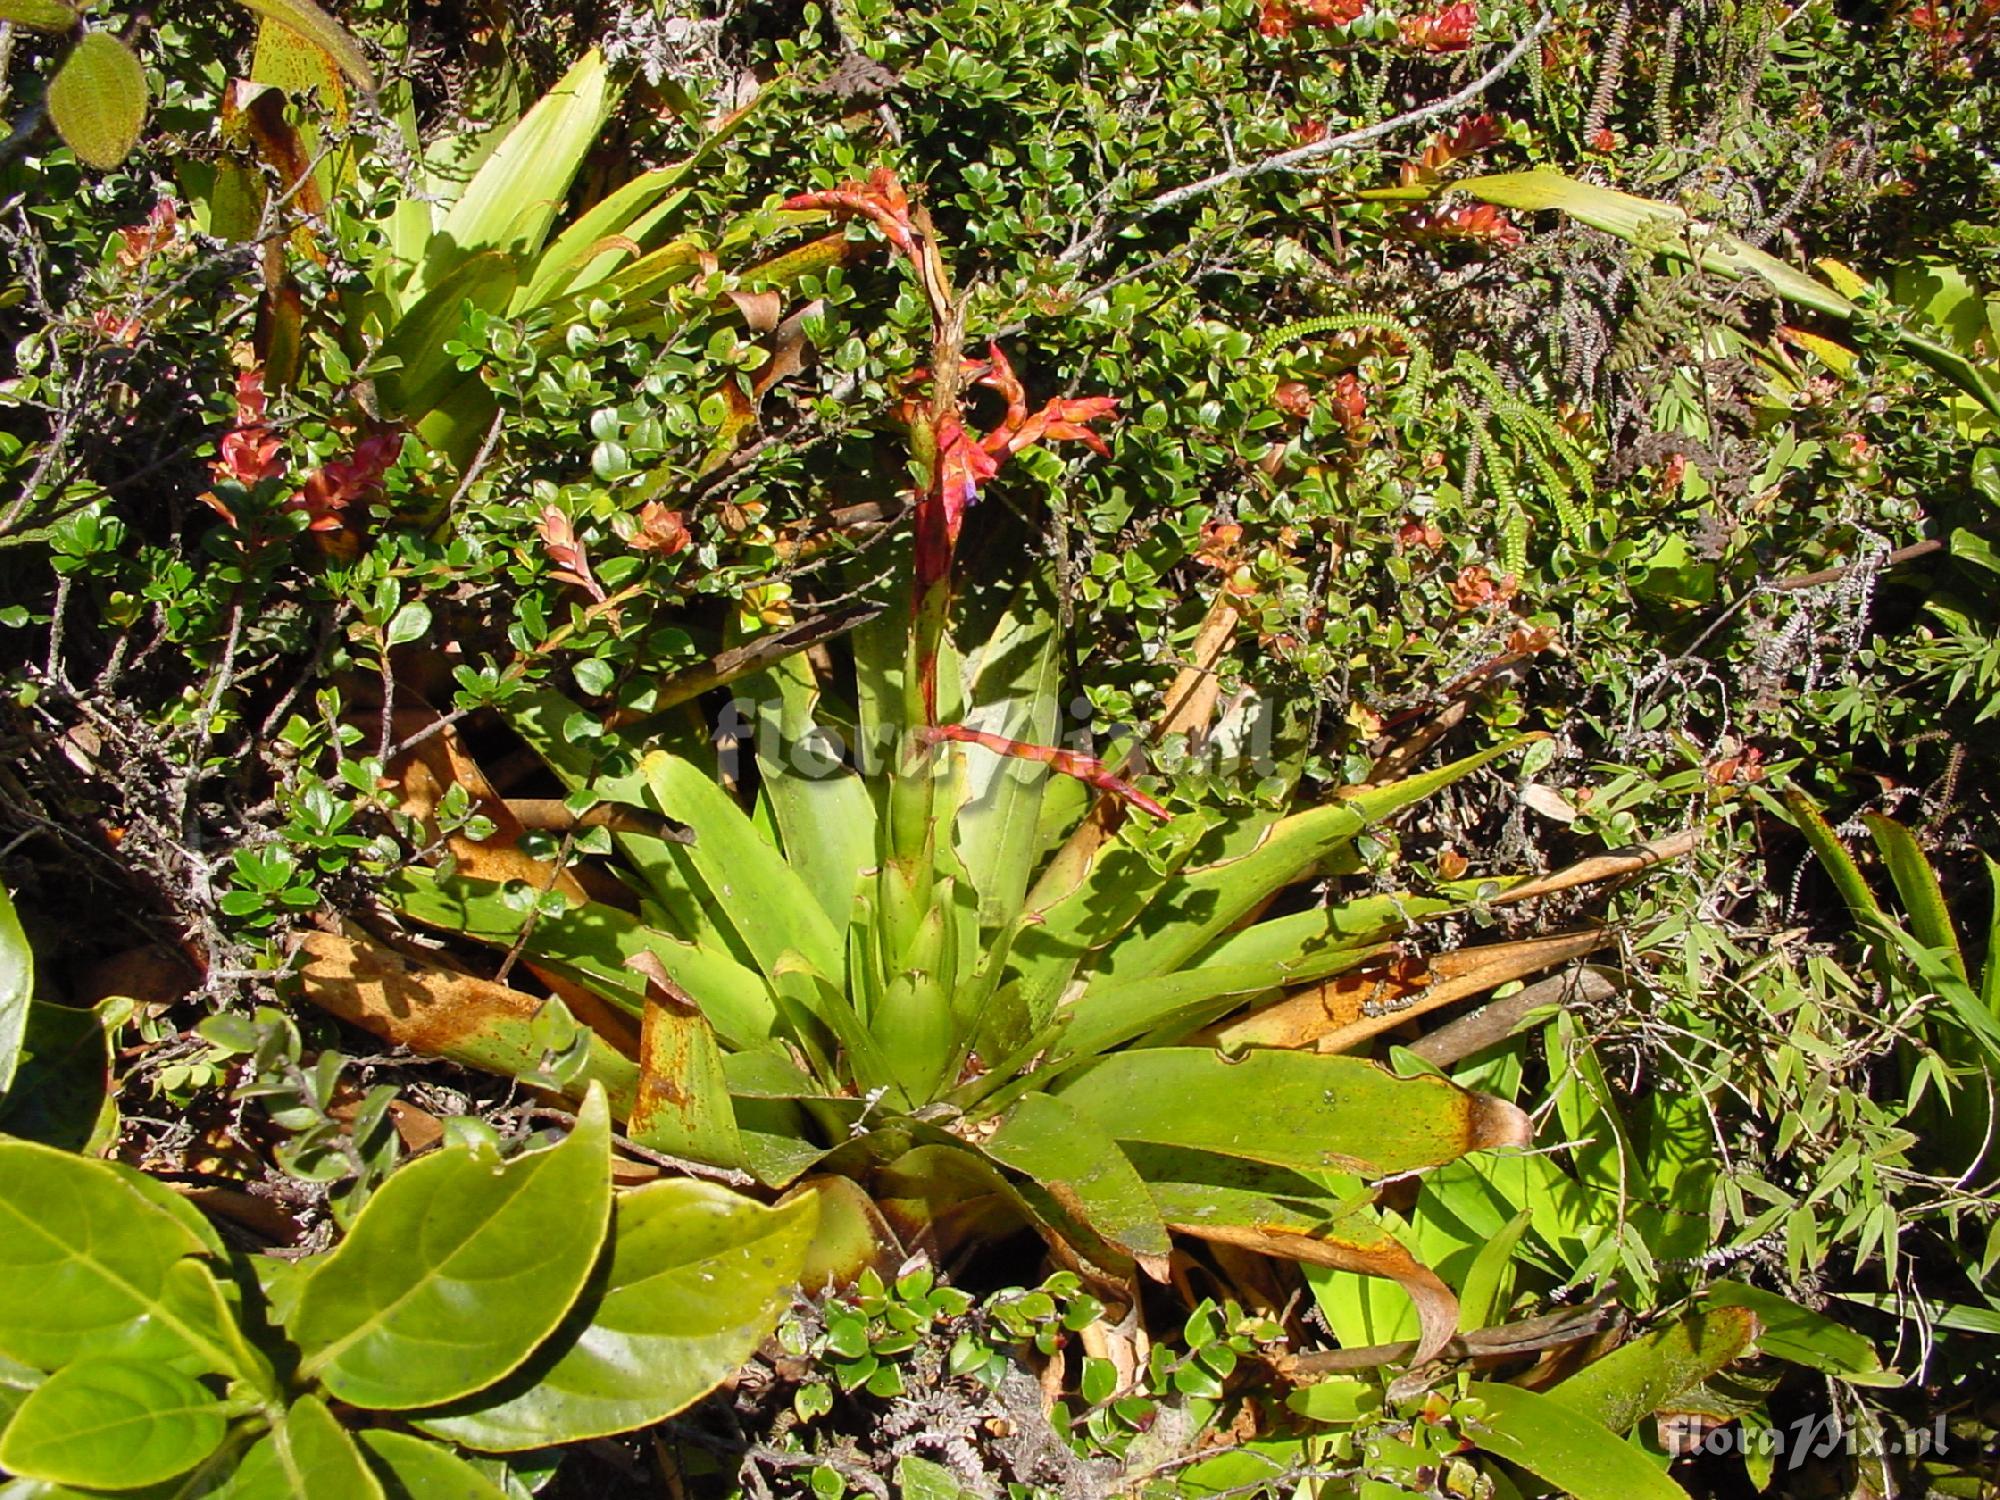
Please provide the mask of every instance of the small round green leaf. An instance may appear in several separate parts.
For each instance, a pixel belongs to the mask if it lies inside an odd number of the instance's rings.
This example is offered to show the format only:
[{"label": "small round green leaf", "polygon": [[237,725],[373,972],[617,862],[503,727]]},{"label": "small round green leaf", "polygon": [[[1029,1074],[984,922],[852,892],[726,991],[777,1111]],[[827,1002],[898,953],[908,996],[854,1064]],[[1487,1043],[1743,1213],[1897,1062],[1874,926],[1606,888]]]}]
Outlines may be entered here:
[{"label": "small round green leaf", "polygon": [[602,1089],[594,1084],[570,1136],[559,1145],[499,1163],[491,1152],[470,1147],[444,1149],[397,1172],[370,1200],[339,1247],[316,1268],[301,1292],[288,1329],[306,1355],[300,1371],[352,1405],[391,1410],[443,1404],[489,1386],[516,1369],[557,1326],[578,1297],[606,1236],[610,1204],[608,1111]]},{"label": "small round green leaf", "polygon": [[658,1422],[707,1393],[738,1367],[770,1333],[799,1278],[812,1237],[818,1197],[808,1193],[788,1204],[769,1209],[713,1183],[662,1181],[625,1194],[616,1202],[609,1262],[544,1349],[501,1385],[441,1414],[417,1422],[424,1430],[485,1451],[516,1451],[610,1435]]},{"label": "small round green leaf", "polygon": [[62,138],[85,164],[102,170],[118,166],[137,142],[149,105],[149,90],[141,63],[124,42],[106,32],[92,32],[81,38],[69,52],[47,91],[47,110]]},{"label": "small round green leaf", "polygon": [[21,1477],[96,1488],[129,1489],[160,1482],[194,1468],[220,1445],[227,1429],[227,1409],[194,1379],[157,1363],[92,1358],[60,1369],[28,1396],[0,1441],[0,1466]]}]

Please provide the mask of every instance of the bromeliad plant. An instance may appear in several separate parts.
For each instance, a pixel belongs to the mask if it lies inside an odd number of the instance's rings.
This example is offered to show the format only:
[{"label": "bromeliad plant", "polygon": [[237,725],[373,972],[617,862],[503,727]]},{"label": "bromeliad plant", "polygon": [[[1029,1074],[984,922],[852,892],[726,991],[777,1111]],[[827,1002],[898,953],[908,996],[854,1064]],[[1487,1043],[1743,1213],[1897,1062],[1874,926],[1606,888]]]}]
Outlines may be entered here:
[{"label": "bromeliad plant", "polygon": [[[1131,784],[1136,768],[1054,748],[1059,691],[1056,611],[1032,584],[1011,604],[984,645],[960,655],[950,637],[953,556],[966,512],[1007,458],[1034,443],[1071,438],[1101,449],[1110,398],[1055,401],[1035,412],[997,346],[978,362],[961,356],[963,313],[926,220],[885,173],[871,181],[791,199],[785,209],[870,220],[908,266],[933,315],[929,390],[904,412],[925,485],[915,502],[914,593],[907,632],[879,622],[854,634],[852,702],[844,713],[804,656],[784,658],[756,684],[755,804],[745,810],[700,737],[607,726],[552,690],[516,694],[502,709],[574,796],[639,812],[612,824],[629,867],[627,900],[588,900],[570,872],[544,866],[527,881],[412,868],[391,889],[405,916],[511,951],[577,1006],[639,1018],[635,1062],[606,1037],[557,1026],[515,991],[457,976],[428,1011],[425,985],[343,940],[311,939],[304,974],[315,998],[391,1035],[573,1090],[601,1081],[640,1145],[752,1174],[765,1184],[860,1182],[882,1215],[851,1187],[827,1186],[822,1215],[866,1237],[888,1223],[946,1253],[975,1240],[1031,1226],[1065,1263],[1165,1277],[1172,1233],[1398,1280],[1419,1304],[1428,1354],[1456,1328],[1453,1296],[1375,1217],[1370,1180],[1529,1140],[1523,1112],[1434,1076],[1400,1077],[1366,1060],[1280,1045],[1226,1057],[1204,1029],[1245,1007],[1361,966],[1450,900],[1383,893],[1260,920],[1287,888],[1348,867],[1368,830],[1490,761],[1501,749],[1296,810],[1220,819],[1198,806],[1171,809]],[[1235,617],[1218,606],[1155,734],[1198,732],[1216,703],[1214,668]],[[961,404],[972,385],[999,392],[1006,415],[979,435]],[[828,753],[839,724],[854,736],[854,754]]]}]

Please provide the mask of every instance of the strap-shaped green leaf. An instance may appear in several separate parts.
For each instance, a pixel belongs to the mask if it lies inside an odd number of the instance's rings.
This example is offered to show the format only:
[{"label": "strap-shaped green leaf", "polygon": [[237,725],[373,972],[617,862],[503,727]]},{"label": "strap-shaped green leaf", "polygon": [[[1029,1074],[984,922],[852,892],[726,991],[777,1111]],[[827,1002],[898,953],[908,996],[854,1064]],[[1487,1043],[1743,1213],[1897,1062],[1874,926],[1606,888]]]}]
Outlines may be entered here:
[{"label": "strap-shaped green leaf", "polygon": [[1052,1094],[1031,1092],[1010,1109],[984,1151],[994,1160],[1029,1177],[1064,1206],[1083,1217],[1108,1242],[1147,1267],[1150,1273],[1164,1280],[1166,1259],[1171,1247],[1165,1223],[1143,1180],[1119,1147],[1095,1122]]},{"label": "strap-shaped green leaf", "polygon": [[393,1410],[435,1405],[487,1387],[517,1368],[559,1324],[582,1289],[605,1238],[610,1204],[609,1119],[603,1090],[593,1087],[569,1136],[557,1146],[523,1154],[504,1164],[471,1147],[449,1148],[418,1159],[392,1176],[361,1211],[347,1237],[308,1278],[287,1326],[304,1355],[299,1372],[352,1405]]},{"label": "strap-shaped green leaf", "polygon": [[1484,1404],[1487,1416],[1470,1429],[1481,1448],[1523,1468],[1579,1500],[1687,1500],[1687,1492],[1660,1469],[1646,1453],[1595,1421],[1546,1395],[1507,1385],[1474,1381],[1468,1392]]},{"label": "strap-shaped green leaf", "polygon": [[1456,909],[1460,902],[1405,893],[1355,897],[1257,923],[1227,934],[1201,953],[1197,962],[1204,966],[1272,962],[1303,968],[1317,954],[1350,950],[1387,940],[1422,920]]},{"label": "strap-shaped green leaf", "polygon": [[[979,896],[980,924],[991,929],[1011,920],[1021,910],[1039,851],[1039,818],[1050,771],[1040,762],[967,749],[968,800],[956,819],[957,848]],[[966,661],[968,707],[964,722],[972,728],[1037,745],[1054,745],[1059,731],[1059,658],[1055,611],[1038,584],[1030,586],[1002,618],[989,641]]]},{"label": "strap-shaped green leaf", "polygon": [[561,297],[572,296],[591,289],[617,265],[623,252],[604,249],[606,241],[621,237],[642,245],[687,193],[686,183],[757,111],[770,94],[766,91],[725,117],[686,160],[642,174],[624,184],[577,217],[550,244],[538,260],[535,272],[513,307],[516,315]]},{"label": "strap-shaped green leaf", "polygon": [[23,1478],[101,1489],[126,1490],[161,1483],[195,1468],[219,1447],[227,1431],[228,1409],[194,1378],[159,1363],[94,1357],[63,1366],[29,1394],[0,1439],[0,1467]]},{"label": "strap-shaped green leaf", "polygon": [[657,752],[647,756],[641,766],[661,812],[694,828],[695,841],[687,853],[704,885],[711,910],[734,927],[766,976],[772,975],[786,952],[797,952],[823,974],[843,973],[843,944],[831,921],[808,887],[722,788],[695,766],[675,756]]},{"label": "strap-shaped green leaf", "polygon": [[[609,118],[615,97],[602,53],[592,48],[529,110],[488,157],[439,225],[435,242],[461,257],[497,250],[519,265],[531,265],[537,258],[578,169]],[[417,265],[404,292],[405,305],[456,267],[455,260]]]},{"label": "strap-shaped green leaf", "polygon": [[1233,1062],[1206,1048],[1156,1048],[1114,1053],[1077,1075],[1058,1092],[1063,1100],[1120,1141],[1142,1141],[1214,1152],[1304,1170],[1335,1169],[1380,1175],[1433,1166],[1485,1148],[1527,1144],[1531,1129],[1523,1113],[1505,1101],[1468,1092],[1439,1077],[1399,1078],[1373,1063],[1352,1057],[1260,1050]]},{"label": "strap-shaped green leaf", "polygon": [[1747,1308],[1722,1306],[1700,1311],[1631,1341],[1554,1386],[1548,1393],[1551,1399],[1619,1433],[1629,1432],[1648,1416],[1670,1407],[1674,1400],[1727,1367],[1750,1347],[1758,1325],[1753,1313]]},{"label": "strap-shaped green leaf", "polygon": [[1189,961],[1274,893],[1298,879],[1370,825],[1418,803],[1525,742],[1518,739],[1425,773],[1382,786],[1366,788],[1325,806],[1310,809],[1276,822],[1250,852],[1221,862],[1187,870],[1162,889],[1131,928],[1105,951],[1097,972],[1129,980],[1165,973]]},{"label": "strap-shaped green leaf", "polygon": [[89,32],[70,49],[47,91],[47,111],[63,140],[86,165],[103,170],[119,165],[137,142],[149,107],[149,88],[140,62],[123,41],[106,32]]},{"label": "strap-shaped green leaf", "polygon": [[[641,953],[651,953],[733,1047],[752,1047],[769,1038],[777,1015],[770,987],[760,975],[710,945],[686,942],[644,925],[624,911],[598,902],[537,916],[524,951],[590,986],[595,992],[638,1015],[644,1002],[644,981],[628,967],[628,960]],[[512,948],[530,919],[518,888],[512,891],[498,883],[461,877],[442,882],[429,870],[405,869],[385,886],[398,908],[416,921],[459,933],[490,946]]]},{"label": "strap-shaped green leaf", "polygon": [[1887,866],[1907,917],[1911,934],[1925,946],[1940,952],[1946,964],[1962,981],[1967,979],[1966,963],[1937,874],[1909,828],[1881,815],[1870,815],[1864,819]]},{"label": "strap-shaped green leaf", "polygon": [[879,854],[875,804],[863,779],[835,759],[830,743],[821,739],[816,714],[819,692],[810,664],[799,654],[744,682],[738,696],[756,705],[758,764],[786,858],[833,925],[844,925],[850,918],[863,870],[874,866]]},{"label": "strap-shaped green leaf", "polygon": [[485,1451],[512,1451],[581,1441],[647,1426],[683,1409],[726,1379],[768,1336],[798,1283],[817,1217],[817,1196],[808,1193],[772,1209],[712,1184],[682,1180],[658,1182],[621,1195],[615,1207],[609,1263],[557,1332],[526,1366],[495,1389],[416,1422],[425,1431]]},{"label": "strap-shaped green leaf", "polygon": [[399,415],[415,421],[431,413],[457,385],[462,375],[446,346],[458,337],[465,322],[467,305],[490,314],[503,311],[517,282],[516,261],[503,251],[489,250],[462,257],[414,303],[385,340],[381,354],[402,362],[399,368],[384,371],[378,378],[378,394],[387,407]]}]

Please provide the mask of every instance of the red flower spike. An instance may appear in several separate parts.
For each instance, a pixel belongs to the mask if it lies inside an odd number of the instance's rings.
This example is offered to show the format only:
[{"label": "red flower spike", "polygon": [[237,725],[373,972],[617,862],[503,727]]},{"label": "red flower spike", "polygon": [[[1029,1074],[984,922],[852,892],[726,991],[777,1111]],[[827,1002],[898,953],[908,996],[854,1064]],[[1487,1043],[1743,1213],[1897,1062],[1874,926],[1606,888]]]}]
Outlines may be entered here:
[{"label": "red flower spike", "polygon": [[928,746],[943,741],[974,744],[999,755],[1043,763],[1059,774],[1070,776],[1165,821],[1173,815],[1164,807],[1113,773],[1100,760],[1073,752],[1012,739],[960,725],[945,725],[918,729],[918,738]]}]

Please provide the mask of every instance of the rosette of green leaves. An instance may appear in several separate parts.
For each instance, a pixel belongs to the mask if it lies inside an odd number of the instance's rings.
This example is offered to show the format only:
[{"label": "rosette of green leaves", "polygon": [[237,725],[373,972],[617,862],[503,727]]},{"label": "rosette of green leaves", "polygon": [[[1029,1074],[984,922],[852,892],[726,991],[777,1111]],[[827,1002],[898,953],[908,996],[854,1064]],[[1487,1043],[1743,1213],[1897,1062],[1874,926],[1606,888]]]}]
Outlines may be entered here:
[{"label": "rosette of green leaves", "polygon": [[[514,697],[505,708],[515,726],[578,796],[637,806],[688,825],[692,843],[621,833],[634,898],[628,909],[411,869],[394,886],[407,915],[531,957],[643,1019],[642,1068],[624,1092],[633,1137],[657,1149],[748,1170],[773,1186],[828,1167],[864,1178],[894,1211],[919,1222],[978,1203],[993,1225],[1027,1223],[1103,1264],[1164,1270],[1171,1229],[1396,1278],[1419,1300],[1428,1338],[1450,1332],[1451,1295],[1374,1219],[1364,1181],[1527,1140],[1526,1120],[1512,1106],[1431,1077],[1401,1078],[1362,1058],[1273,1050],[1231,1059],[1188,1039],[1233,1010],[1365,963],[1411,924],[1451,904],[1408,894],[1374,895],[1257,921],[1286,887],[1348,866],[1369,829],[1479,768],[1506,747],[1289,813],[1273,809],[1226,821],[1198,808],[1094,842],[1083,788],[1036,763],[952,748],[917,749],[903,736],[901,632],[892,622],[856,633],[853,703],[831,708],[804,657],[788,659],[756,686],[758,794],[747,809],[717,780],[705,746],[605,735],[601,721],[551,690]],[[963,662],[946,652],[939,713],[1038,744],[1057,730],[1057,627],[1045,598],[1030,592]],[[914,838],[893,826],[915,805],[927,810]],[[835,755],[835,733],[858,748]]]}]

